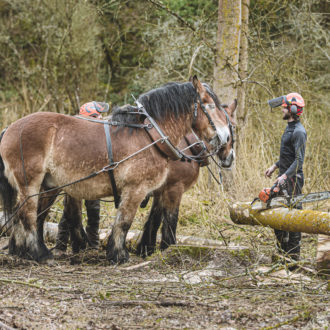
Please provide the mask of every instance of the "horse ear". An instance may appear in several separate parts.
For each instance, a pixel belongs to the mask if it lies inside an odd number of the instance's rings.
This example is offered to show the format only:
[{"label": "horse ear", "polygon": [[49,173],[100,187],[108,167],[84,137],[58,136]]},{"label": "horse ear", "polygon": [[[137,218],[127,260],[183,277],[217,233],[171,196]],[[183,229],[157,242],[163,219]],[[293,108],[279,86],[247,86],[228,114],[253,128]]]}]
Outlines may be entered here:
[{"label": "horse ear", "polygon": [[227,113],[231,115],[231,117],[234,113],[237,107],[237,99],[236,99],[227,107],[226,111],[227,109]]},{"label": "horse ear", "polygon": [[189,82],[192,82],[193,81],[193,77],[191,75],[189,78]]},{"label": "horse ear", "polygon": [[198,79],[196,75],[194,75],[192,79],[192,83],[193,85],[196,90],[196,91],[200,92],[203,88],[202,85]]}]

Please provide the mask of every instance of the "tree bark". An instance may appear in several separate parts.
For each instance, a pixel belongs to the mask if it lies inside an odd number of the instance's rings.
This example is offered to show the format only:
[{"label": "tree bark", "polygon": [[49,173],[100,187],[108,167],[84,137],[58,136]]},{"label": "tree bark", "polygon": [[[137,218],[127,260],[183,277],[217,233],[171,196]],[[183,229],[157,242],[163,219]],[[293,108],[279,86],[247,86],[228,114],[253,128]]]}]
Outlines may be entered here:
[{"label": "tree bark", "polygon": [[[238,73],[239,61],[240,44],[242,12],[242,0],[219,0],[218,15],[218,21],[217,42],[216,47],[217,51],[216,58],[216,62],[214,70],[214,82],[213,87],[215,92],[219,97],[222,103],[230,104],[237,96],[237,83],[239,79]],[[227,192],[232,185],[234,174],[235,164],[233,164],[231,170],[222,171],[223,177],[223,185]]]},{"label": "tree bark", "polygon": [[246,81],[248,69],[248,37],[249,29],[248,25],[249,21],[249,10],[250,0],[242,0],[242,18],[241,39],[241,43],[239,61],[239,70],[240,82],[238,86],[238,91],[237,96],[238,100],[237,115],[237,135],[240,137],[243,129],[246,123],[248,114],[247,109],[245,105],[246,85]]},{"label": "tree bark", "polygon": [[294,232],[302,232],[316,234],[330,235],[330,213],[311,210],[303,210],[284,208],[285,207],[264,210],[264,211],[253,210],[250,203],[236,203],[229,207],[230,215],[232,221],[237,224],[268,226],[275,229]]},{"label": "tree bark", "polygon": [[214,90],[219,97],[221,102],[229,104],[233,101],[233,98],[237,98],[237,91],[236,84],[238,80],[238,66],[239,60],[240,40],[241,18],[241,0],[219,0],[218,15],[217,45],[216,64],[214,70]]}]

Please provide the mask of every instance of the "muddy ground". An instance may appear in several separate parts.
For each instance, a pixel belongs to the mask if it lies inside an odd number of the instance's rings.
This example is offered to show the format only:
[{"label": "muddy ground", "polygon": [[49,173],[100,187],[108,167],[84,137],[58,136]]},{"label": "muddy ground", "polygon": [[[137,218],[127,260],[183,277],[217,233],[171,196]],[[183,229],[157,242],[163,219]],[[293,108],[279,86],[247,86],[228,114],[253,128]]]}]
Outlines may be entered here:
[{"label": "muddy ground", "polygon": [[[249,233],[255,234],[248,240],[238,242],[248,248],[237,251],[230,249],[216,249],[185,247],[174,247],[162,253],[158,252],[153,256],[145,260],[132,254],[130,263],[119,266],[112,266],[107,263],[104,250],[87,251],[77,256],[68,255],[50,265],[43,265],[9,256],[2,250],[0,256],[0,327],[27,329],[106,329],[184,328],[227,329],[326,329],[330,324],[329,282],[327,277],[315,275],[315,259],[316,235],[303,235],[302,267],[292,273],[277,261],[271,259],[273,249],[272,232],[264,227],[260,236],[260,229],[250,229]],[[227,232],[234,229],[226,227]],[[257,249],[255,243],[258,239]]]}]

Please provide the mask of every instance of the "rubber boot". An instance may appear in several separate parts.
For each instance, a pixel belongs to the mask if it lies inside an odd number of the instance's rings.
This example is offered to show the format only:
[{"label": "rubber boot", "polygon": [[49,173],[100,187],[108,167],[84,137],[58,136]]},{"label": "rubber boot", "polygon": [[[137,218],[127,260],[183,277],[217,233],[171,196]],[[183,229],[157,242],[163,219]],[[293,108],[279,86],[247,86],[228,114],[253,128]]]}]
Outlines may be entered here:
[{"label": "rubber boot", "polygon": [[285,231],[274,229],[275,234],[277,241],[277,247],[278,253],[285,256],[288,250],[289,233]]},{"label": "rubber boot", "polygon": [[88,241],[89,244],[91,248],[95,248],[97,249],[99,245],[99,234],[100,210],[100,200],[85,200],[85,205],[87,213],[87,223],[86,230]]}]

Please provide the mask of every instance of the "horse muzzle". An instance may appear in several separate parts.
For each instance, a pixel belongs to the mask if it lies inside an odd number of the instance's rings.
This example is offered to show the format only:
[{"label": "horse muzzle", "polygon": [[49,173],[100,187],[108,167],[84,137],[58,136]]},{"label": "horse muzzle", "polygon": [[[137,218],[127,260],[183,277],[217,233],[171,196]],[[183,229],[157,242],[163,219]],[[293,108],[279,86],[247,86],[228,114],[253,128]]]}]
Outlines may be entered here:
[{"label": "horse muzzle", "polygon": [[235,158],[235,152],[233,148],[232,148],[229,153],[227,157],[224,160],[220,159],[221,165],[222,167],[227,168],[231,167],[233,162]]}]

